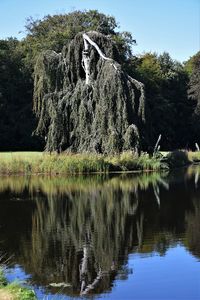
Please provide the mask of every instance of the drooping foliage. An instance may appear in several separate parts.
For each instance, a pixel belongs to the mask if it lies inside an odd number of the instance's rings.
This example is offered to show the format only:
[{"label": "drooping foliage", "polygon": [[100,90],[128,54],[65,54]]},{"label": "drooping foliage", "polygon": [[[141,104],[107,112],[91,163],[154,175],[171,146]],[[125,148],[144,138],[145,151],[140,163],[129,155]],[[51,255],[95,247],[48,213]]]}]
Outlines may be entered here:
[{"label": "drooping foliage", "polygon": [[81,33],[77,35],[68,46],[64,47],[61,54],[51,51],[44,52],[39,58],[36,65],[35,72],[34,108],[39,120],[36,132],[40,135],[46,137],[46,150],[51,151],[69,150],[75,152],[89,151],[94,152],[108,153],[131,149],[138,150],[141,144],[141,140],[144,135],[145,117],[145,109],[144,88],[142,84],[128,76],[117,62],[121,59],[117,46],[111,39],[100,33],[92,31],[88,33],[91,39],[96,42],[106,56],[111,57],[114,61],[103,60],[94,48],[90,48],[90,62],[91,84],[87,85],[85,79],[85,73],[82,66],[83,38]]}]

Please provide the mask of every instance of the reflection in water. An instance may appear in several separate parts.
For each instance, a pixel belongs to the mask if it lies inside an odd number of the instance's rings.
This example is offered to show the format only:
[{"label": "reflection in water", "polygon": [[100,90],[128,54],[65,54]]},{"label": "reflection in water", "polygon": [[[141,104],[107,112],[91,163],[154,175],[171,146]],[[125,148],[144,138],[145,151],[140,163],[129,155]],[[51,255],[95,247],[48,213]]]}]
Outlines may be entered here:
[{"label": "reflection in water", "polygon": [[187,228],[186,232],[187,234],[187,238],[188,246],[191,252],[195,255],[199,257],[200,255],[200,200],[196,198],[196,199],[193,200],[194,205],[194,209],[192,212],[188,212],[186,215]]},{"label": "reflection in water", "polygon": [[[187,231],[186,229],[188,247],[189,249],[195,256],[200,257],[200,197],[199,193],[197,192],[192,199],[193,204],[193,208],[192,211],[186,213],[186,225]],[[194,180],[195,188],[198,192],[200,186],[200,166],[197,165],[196,167],[192,167],[188,168],[187,173],[187,177],[189,177],[193,182]]]},{"label": "reflection in water", "polygon": [[181,241],[195,255],[200,255],[200,204],[198,196],[200,191],[191,170],[179,174],[179,183],[176,175],[165,176],[154,173],[139,175],[104,177],[100,176],[64,178],[32,177],[28,178],[20,177],[5,177],[0,180],[0,238],[3,250],[9,255],[15,253],[15,258],[13,263],[22,265],[26,272],[32,275],[32,283],[47,287],[52,292],[56,292],[60,289],[55,285],[60,283],[63,292],[69,295],[84,295],[92,293],[100,293],[110,290],[116,277],[126,279],[131,270],[126,267],[129,252],[135,252],[143,254],[158,253],[163,256],[169,247],[173,247]]}]

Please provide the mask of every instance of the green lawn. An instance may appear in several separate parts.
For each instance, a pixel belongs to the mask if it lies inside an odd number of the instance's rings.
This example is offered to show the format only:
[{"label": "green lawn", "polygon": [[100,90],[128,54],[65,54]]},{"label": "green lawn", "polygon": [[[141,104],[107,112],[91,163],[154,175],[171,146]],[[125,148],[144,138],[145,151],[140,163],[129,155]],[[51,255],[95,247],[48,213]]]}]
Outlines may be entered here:
[{"label": "green lawn", "polygon": [[45,154],[42,152],[0,152],[0,160],[3,159],[9,159],[7,160],[12,159],[22,159],[20,158],[27,159],[40,158]]}]

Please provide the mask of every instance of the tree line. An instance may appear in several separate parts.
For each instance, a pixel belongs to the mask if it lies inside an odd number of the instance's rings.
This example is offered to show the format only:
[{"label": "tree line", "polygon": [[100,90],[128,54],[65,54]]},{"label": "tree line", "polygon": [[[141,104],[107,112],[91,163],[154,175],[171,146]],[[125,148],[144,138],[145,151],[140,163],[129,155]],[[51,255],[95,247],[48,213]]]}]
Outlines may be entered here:
[{"label": "tree line", "polygon": [[150,141],[150,147],[154,145],[159,135],[162,134],[161,149],[166,150],[181,148],[195,149],[195,143],[200,143],[200,51],[183,63],[174,60],[165,52],[159,55],[155,53],[147,53],[135,56],[131,48],[135,42],[130,32],[120,32],[118,24],[114,17],[105,15],[95,10],[88,11],[75,11],[69,14],[49,15],[40,20],[28,19],[25,27],[26,35],[24,39],[19,41],[15,38],[0,40],[0,151],[39,150],[44,149],[44,141],[34,134],[37,122],[36,117],[33,112],[34,67],[38,56],[41,52],[49,49],[59,52],[70,43],[77,33],[93,30],[100,32],[111,38],[116,45],[119,55],[118,61],[129,75],[145,84],[148,126]]}]

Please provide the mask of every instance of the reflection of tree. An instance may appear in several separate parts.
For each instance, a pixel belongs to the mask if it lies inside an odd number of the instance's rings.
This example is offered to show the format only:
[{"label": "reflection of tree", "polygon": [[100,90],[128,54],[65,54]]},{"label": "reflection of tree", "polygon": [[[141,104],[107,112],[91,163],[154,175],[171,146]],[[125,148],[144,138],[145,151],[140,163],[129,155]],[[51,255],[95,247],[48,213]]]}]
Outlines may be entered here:
[{"label": "reflection of tree", "polygon": [[186,242],[189,249],[193,254],[199,257],[200,253],[200,203],[199,199],[195,199],[193,200],[194,206],[194,210],[195,211],[186,213],[186,225],[187,223],[186,230],[186,234],[187,238]]},{"label": "reflection of tree", "polygon": [[[127,229],[126,224],[129,213],[135,205],[135,199],[132,193],[122,195],[120,190],[116,191],[108,188],[103,190],[97,190],[91,193],[76,191],[60,199],[49,197],[45,203],[39,200],[37,202],[37,211],[33,216],[32,239],[32,248],[28,249],[28,253],[24,252],[26,256],[25,260],[29,259],[34,272],[47,283],[56,282],[70,282],[74,290],[79,291],[84,294],[97,284],[101,280],[101,284],[98,288],[102,290],[109,288],[111,279],[116,270],[120,268],[120,264],[119,257],[124,255],[124,246],[133,244],[133,239],[136,235],[135,228],[131,222]],[[104,274],[108,279],[102,280]]]},{"label": "reflection of tree", "polygon": [[[24,262],[28,272],[34,274],[34,280],[39,280],[45,285],[55,282],[61,282],[70,283],[74,293],[86,294],[94,290],[100,292],[109,289],[116,272],[123,268],[123,261],[122,257],[126,256],[136,245],[139,250],[142,246],[144,213],[138,209],[139,205],[139,196],[142,189],[148,187],[146,175],[143,182],[140,177],[130,178],[113,178],[98,185],[88,185],[88,187],[70,184],[65,186],[65,192],[60,194],[59,199],[51,192],[44,201],[40,199],[36,200],[36,210],[33,216],[32,223],[32,238],[31,249],[26,244],[23,250]],[[149,176],[149,184],[156,182],[156,177],[154,173],[151,182],[151,176]],[[29,265],[26,263],[29,259]]]}]

